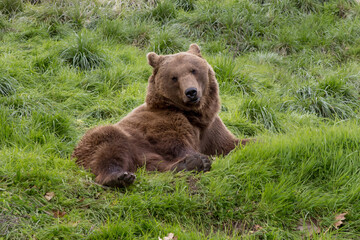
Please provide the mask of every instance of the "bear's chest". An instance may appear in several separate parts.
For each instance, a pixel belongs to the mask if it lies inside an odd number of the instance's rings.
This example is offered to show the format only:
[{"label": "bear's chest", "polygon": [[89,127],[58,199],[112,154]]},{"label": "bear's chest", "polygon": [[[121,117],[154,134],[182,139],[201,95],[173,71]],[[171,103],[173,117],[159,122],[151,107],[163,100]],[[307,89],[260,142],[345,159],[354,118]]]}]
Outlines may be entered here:
[{"label": "bear's chest", "polygon": [[184,115],[180,114],[159,114],[158,116],[154,116],[154,118],[149,120],[144,129],[144,134],[146,137],[157,138],[157,141],[160,142],[163,140],[170,140],[176,142],[180,141],[186,143],[193,145],[197,145],[200,140],[200,131],[198,127],[192,125]]},{"label": "bear's chest", "polygon": [[195,149],[199,149],[201,132],[200,128],[191,124],[187,117],[180,113],[168,112],[167,111],[151,112],[144,111],[126,118],[117,124],[132,130],[138,136],[140,136],[150,144],[158,147],[171,148],[175,145],[184,146],[184,145],[191,146]]}]

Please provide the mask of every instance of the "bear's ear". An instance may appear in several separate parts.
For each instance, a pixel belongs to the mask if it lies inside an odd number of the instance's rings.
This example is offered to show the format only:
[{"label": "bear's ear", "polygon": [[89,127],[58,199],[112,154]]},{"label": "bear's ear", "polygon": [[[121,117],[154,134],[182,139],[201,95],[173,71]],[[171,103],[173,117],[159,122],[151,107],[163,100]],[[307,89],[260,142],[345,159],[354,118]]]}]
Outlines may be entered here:
[{"label": "bear's ear", "polygon": [[194,44],[191,44],[188,51],[187,52],[191,53],[200,57],[202,57],[201,55],[200,48],[197,44],[193,43]]},{"label": "bear's ear", "polygon": [[151,52],[147,54],[147,56],[148,64],[154,68],[158,67],[158,66],[160,62],[161,56],[160,56],[153,52]]}]

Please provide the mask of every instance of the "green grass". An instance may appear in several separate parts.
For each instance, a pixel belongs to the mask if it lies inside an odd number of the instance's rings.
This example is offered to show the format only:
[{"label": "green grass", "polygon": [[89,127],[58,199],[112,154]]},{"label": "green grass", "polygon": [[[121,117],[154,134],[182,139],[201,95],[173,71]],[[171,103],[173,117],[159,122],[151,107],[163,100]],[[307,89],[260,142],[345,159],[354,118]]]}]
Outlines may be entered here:
[{"label": "green grass", "polygon": [[[360,132],[359,128],[360,82],[359,46],[360,40],[360,4],[356,1],[240,0],[212,1],[204,0],[124,1],[62,1],[1,1],[0,6],[0,239],[158,239],[172,233],[180,239],[360,239],[360,183],[359,178],[360,160]],[[202,47],[202,54],[214,68],[219,84],[222,103],[220,115],[226,125],[238,138],[255,137],[258,141],[245,147],[240,147],[228,155],[214,158],[212,169],[209,173],[161,173],[138,170],[135,184],[125,189],[107,189],[94,183],[92,174],[78,167],[70,158],[73,149],[86,130],[98,125],[115,123],[144,101],[147,82],[152,70],[147,64],[146,53],[152,51],[162,54],[170,54],[185,50],[193,41]],[[297,228],[311,224],[316,226],[318,233],[300,232]],[[338,229],[334,225],[336,215],[347,212],[346,218]],[[50,193],[55,193],[49,201],[45,196]]]},{"label": "green grass", "polygon": [[166,22],[174,18],[176,18],[177,10],[176,12],[176,7],[174,3],[168,0],[162,0],[157,3],[156,7],[152,8],[150,12],[150,17],[157,21],[162,22]]},{"label": "green grass", "polygon": [[8,96],[16,92],[16,88],[17,82],[14,78],[8,77],[1,77],[0,80],[0,94],[3,96]]},{"label": "green grass", "polygon": [[100,52],[94,41],[96,41],[92,36],[85,31],[83,31],[79,34],[75,33],[75,35],[72,40],[64,44],[65,46],[63,50],[60,55],[63,60],[68,63],[75,68],[83,70],[90,70],[95,68],[105,63],[106,61],[104,56]]},{"label": "green grass", "polygon": [[23,7],[23,2],[20,0],[4,0],[0,2],[0,11],[1,13],[10,15],[20,11],[22,11]]}]

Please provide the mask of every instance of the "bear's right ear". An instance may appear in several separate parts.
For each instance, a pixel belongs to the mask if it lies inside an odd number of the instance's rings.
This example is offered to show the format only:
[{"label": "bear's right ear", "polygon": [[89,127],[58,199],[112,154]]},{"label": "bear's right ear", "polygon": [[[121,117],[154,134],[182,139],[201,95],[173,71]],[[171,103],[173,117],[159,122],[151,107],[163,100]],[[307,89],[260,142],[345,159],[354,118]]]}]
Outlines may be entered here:
[{"label": "bear's right ear", "polygon": [[161,56],[160,56],[153,52],[151,52],[147,54],[147,56],[148,64],[154,68],[158,67],[158,66],[160,62]]},{"label": "bear's right ear", "polygon": [[190,45],[188,52],[200,57],[202,57],[201,53],[200,48],[197,44],[194,43]]}]

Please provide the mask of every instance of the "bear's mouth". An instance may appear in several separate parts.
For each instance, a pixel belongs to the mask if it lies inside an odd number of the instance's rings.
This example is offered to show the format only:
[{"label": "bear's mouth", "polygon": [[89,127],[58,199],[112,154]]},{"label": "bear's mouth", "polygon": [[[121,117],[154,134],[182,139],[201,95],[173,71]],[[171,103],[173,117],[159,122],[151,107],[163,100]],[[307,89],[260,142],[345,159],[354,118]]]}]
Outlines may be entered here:
[{"label": "bear's mouth", "polygon": [[199,103],[201,98],[199,97],[195,99],[193,99],[188,101],[187,103],[191,104],[195,104]]}]

